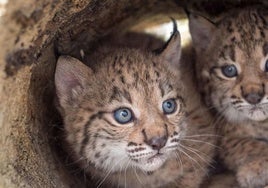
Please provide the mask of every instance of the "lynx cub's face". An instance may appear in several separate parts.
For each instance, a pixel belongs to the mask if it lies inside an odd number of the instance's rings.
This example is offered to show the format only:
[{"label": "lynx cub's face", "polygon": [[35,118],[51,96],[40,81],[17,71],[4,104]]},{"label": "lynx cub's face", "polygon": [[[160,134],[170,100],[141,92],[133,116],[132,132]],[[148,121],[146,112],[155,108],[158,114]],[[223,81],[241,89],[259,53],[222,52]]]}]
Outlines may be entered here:
[{"label": "lynx cub's face", "polygon": [[175,157],[180,144],[180,140],[186,133],[187,126],[185,122],[184,89],[181,84],[177,82],[180,78],[176,71],[170,66],[172,62],[178,63],[180,55],[180,37],[178,32],[174,35],[170,45],[159,55],[154,55],[150,53],[143,53],[137,50],[123,49],[111,52],[105,55],[100,54],[98,58],[98,62],[94,62],[95,66],[91,67],[86,66],[77,59],[67,56],[62,56],[58,59],[55,77],[56,90],[60,105],[61,114],[63,115],[67,138],[68,143],[70,144],[76,159],[84,162],[84,168],[92,166],[97,169],[111,173],[116,172],[125,173],[132,169],[148,172],[152,172],[160,169],[169,160]]},{"label": "lynx cub's face", "polygon": [[190,30],[198,58],[196,68],[198,76],[200,80],[201,90],[204,93],[207,104],[211,107],[216,108],[217,111],[225,116],[229,121],[238,122],[250,120],[257,121],[265,121],[268,117],[268,14],[267,9],[261,8],[255,10],[249,9],[241,10],[241,12],[230,15],[216,24],[212,23],[200,16],[191,15],[190,20]]}]

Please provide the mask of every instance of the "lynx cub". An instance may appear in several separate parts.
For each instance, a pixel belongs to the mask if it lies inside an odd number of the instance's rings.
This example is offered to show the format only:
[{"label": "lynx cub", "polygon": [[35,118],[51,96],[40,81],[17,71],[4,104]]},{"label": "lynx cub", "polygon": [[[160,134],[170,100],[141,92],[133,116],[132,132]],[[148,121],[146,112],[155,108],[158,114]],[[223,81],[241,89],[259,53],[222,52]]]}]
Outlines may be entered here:
[{"label": "lynx cub", "polygon": [[228,168],[236,172],[237,180],[242,187],[257,188],[263,187],[268,184],[268,9],[264,7],[253,7],[230,12],[227,16],[217,23],[213,23],[200,16],[190,15],[190,30],[197,55],[196,72],[199,80],[200,90],[203,94],[207,105],[214,113],[219,123],[218,129],[223,136],[220,143],[222,149],[219,155]]},{"label": "lynx cub", "polygon": [[175,66],[179,65],[181,48],[180,43],[180,36],[178,31],[175,31],[160,55],[134,49],[101,49],[88,61],[89,67],[71,56],[62,56],[58,59],[55,76],[56,91],[59,102],[59,109],[64,120],[64,127],[67,141],[74,154],[73,159],[78,162],[87,175],[95,179],[95,187],[174,187],[189,188],[198,187],[205,175],[213,154],[214,132],[209,114],[202,107],[194,89],[190,84],[185,87],[182,81],[187,79],[183,72],[179,72]]}]

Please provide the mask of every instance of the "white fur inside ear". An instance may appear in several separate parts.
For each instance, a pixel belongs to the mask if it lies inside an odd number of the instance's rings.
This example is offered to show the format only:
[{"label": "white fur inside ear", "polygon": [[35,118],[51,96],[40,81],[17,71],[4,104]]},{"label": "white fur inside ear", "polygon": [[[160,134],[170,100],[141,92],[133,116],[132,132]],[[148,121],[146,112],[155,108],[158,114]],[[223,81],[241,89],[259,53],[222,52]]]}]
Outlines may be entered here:
[{"label": "white fur inside ear", "polygon": [[83,90],[81,86],[79,85],[77,85],[77,86],[71,89],[71,97],[73,98],[77,98],[81,95]]}]

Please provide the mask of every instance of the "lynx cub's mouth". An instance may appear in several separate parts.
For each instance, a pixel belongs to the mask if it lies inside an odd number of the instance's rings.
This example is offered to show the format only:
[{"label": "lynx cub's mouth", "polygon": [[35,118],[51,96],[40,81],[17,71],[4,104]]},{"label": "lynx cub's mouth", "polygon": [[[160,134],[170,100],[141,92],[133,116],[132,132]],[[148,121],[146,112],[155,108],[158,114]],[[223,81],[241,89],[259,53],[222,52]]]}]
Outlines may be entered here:
[{"label": "lynx cub's mouth", "polygon": [[267,111],[267,107],[268,107],[266,103],[262,104],[253,105],[245,104],[240,104],[238,105],[230,104],[225,112],[224,112],[226,117],[231,121],[233,122],[240,121],[244,121],[249,120],[256,121],[260,122],[265,120],[268,118]]},{"label": "lynx cub's mouth", "polygon": [[166,155],[161,153],[157,153],[152,156],[142,160],[138,161],[137,165],[143,170],[147,172],[152,172],[158,169],[166,162],[167,158],[167,156]]},{"label": "lynx cub's mouth", "polygon": [[263,120],[267,119],[267,114],[266,116],[265,108],[260,105],[251,105],[246,107],[241,111],[250,119],[256,121],[265,121]]}]

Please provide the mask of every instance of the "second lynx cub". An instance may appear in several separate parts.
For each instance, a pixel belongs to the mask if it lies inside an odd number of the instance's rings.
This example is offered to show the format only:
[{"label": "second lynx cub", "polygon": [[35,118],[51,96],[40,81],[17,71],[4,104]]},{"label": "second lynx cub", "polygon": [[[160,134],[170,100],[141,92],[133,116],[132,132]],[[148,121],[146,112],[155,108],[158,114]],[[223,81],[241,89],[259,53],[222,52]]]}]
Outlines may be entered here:
[{"label": "second lynx cub", "polygon": [[199,80],[200,89],[208,106],[219,120],[218,126],[220,134],[223,136],[220,142],[221,149],[219,155],[227,167],[235,172],[239,183],[242,187],[255,188],[259,188],[268,185],[268,9],[264,7],[253,7],[240,10],[234,10],[228,13],[226,17],[219,22],[215,24],[200,16],[191,15],[190,20],[190,28],[194,44],[197,54],[196,70]]}]

